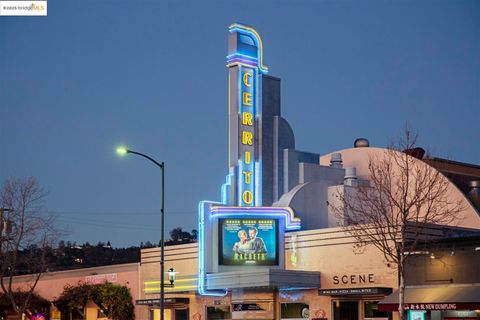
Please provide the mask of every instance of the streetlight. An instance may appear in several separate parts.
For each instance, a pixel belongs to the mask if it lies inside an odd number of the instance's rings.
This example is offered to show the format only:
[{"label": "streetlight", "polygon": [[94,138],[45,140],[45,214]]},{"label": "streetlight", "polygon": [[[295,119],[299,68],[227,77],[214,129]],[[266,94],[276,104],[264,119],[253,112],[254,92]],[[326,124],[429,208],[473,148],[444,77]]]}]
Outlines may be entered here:
[{"label": "streetlight", "polygon": [[160,269],[160,319],[164,320],[164,308],[165,310],[164,301],[165,301],[164,296],[165,292],[164,277],[165,272],[164,267],[164,226],[165,214],[164,210],[165,198],[164,188],[165,176],[165,166],[164,161],[160,163],[148,156],[139,152],[133,151],[128,149],[124,147],[118,147],[116,151],[119,155],[123,156],[130,153],[138,155],[145,158],[149,160],[158,166],[161,170],[161,246]]},{"label": "streetlight", "polygon": [[169,287],[174,287],[174,282],[176,279],[176,273],[177,273],[175,269],[172,266],[168,271],[168,276],[170,283]]}]

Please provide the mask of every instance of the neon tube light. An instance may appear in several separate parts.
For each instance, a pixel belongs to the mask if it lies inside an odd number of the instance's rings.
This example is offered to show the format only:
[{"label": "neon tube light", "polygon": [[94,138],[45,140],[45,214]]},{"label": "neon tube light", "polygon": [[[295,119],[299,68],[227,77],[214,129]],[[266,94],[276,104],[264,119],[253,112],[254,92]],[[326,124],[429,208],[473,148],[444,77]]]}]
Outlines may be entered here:
[{"label": "neon tube light", "polygon": [[204,234],[205,232],[204,227],[205,219],[204,215],[205,215],[204,209],[206,205],[211,204],[219,204],[218,202],[202,201],[199,204],[199,233],[198,237],[199,245],[199,264],[198,262],[199,269],[198,286],[198,290],[199,294],[209,296],[225,296],[227,293],[227,291],[213,290],[206,290],[206,280],[205,263],[204,259],[205,251]]},{"label": "neon tube light", "polygon": [[244,25],[236,23],[229,26],[229,31],[232,32],[237,32],[251,36],[256,43],[258,52],[257,53],[259,61],[258,65],[261,72],[264,73],[268,73],[268,69],[263,63],[263,44],[260,36],[256,30],[251,27]]},{"label": "neon tube light", "polygon": [[243,216],[262,216],[281,217],[285,217],[286,227],[287,230],[299,230],[301,226],[301,222],[300,218],[294,216],[294,213],[292,209],[288,207],[230,207],[212,206],[211,211],[210,218],[217,217],[226,217],[242,215]]}]

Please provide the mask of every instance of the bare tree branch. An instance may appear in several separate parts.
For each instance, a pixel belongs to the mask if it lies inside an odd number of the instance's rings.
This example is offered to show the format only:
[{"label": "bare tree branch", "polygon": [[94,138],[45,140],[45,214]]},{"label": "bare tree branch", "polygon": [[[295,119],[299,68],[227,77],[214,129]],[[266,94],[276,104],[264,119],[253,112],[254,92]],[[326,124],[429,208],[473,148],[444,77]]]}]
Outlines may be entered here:
[{"label": "bare tree branch", "polygon": [[[59,235],[55,228],[53,217],[45,212],[44,207],[47,194],[34,177],[24,179],[12,178],[6,181],[0,191],[0,208],[5,209],[1,217],[3,225],[7,225],[0,238],[0,287],[10,300],[13,308],[20,319],[27,311],[36,286],[41,277],[47,270],[46,250]],[[18,295],[14,295],[19,288],[14,288],[13,278],[20,273],[27,273],[32,275],[26,286],[27,292],[25,300],[17,301]]]},{"label": "bare tree branch", "polygon": [[406,126],[403,133],[396,144],[385,150],[383,156],[373,156],[369,158],[369,185],[361,185],[354,187],[346,186],[337,189],[336,197],[341,205],[330,205],[345,231],[356,240],[355,248],[371,245],[378,249],[383,255],[386,262],[394,264],[399,274],[399,310],[400,320],[403,318],[404,291],[405,287],[404,274],[405,264],[411,251],[415,250],[419,241],[425,239],[424,231],[427,226],[432,224],[453,225],[458,222],[461,213],[465,208],[461,200],[453,200],[449,195],[450,182],[437,170],[411,155],[415,149],[418,136],[410,127]]}]

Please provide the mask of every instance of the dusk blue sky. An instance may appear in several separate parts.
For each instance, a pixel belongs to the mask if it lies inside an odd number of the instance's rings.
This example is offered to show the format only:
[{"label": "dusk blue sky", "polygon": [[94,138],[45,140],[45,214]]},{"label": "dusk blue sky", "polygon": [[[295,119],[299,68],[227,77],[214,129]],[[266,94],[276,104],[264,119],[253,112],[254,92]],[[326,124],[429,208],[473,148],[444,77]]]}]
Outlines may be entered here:
[{"label": "dusk blue sky", "polygon": [[227,172],[227,75],[226,64],[228,25],[239,22],[253,26],[261,34],[264,45],[264,61],[273,76],[282,77],[282,113],[294,129],[297,149],[323,154],[350,147],[356,137],[367,137],[373,146],[385,146],[392,137],[398,136],[406,121],[419,130],[421,144],[437,156],[480,165],[480,1],[132,1],[86,1],[48,0],[48,17],[0,17],[0,178],[35,176],[49,191],[48,208],[58,214],[57,224],[70,230],[65,239],[80,242],[110,241],[114,247],[137,245],[143,241],[159,242],[160,174],[158,168],[144,159],[132,155],[120,159],[114,152],[117,145],[122,144],[166,163],[166,231],[179,226],[188,231],[196,227],[197,206],[200,200],[219,200],[221,186]]}]

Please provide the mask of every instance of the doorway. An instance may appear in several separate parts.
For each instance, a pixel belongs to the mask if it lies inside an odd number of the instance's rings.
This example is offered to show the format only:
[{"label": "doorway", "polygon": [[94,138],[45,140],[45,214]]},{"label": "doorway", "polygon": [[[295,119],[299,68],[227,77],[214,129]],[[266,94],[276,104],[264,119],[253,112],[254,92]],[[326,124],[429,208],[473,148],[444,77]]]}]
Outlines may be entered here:
[{"label": "doorway", "polygon": [[340,301],[336,300],[338,301],[333,301],[333,308],[334,320],[358,320],[358,314],[359,309],[358,305],[358,301]]}]

